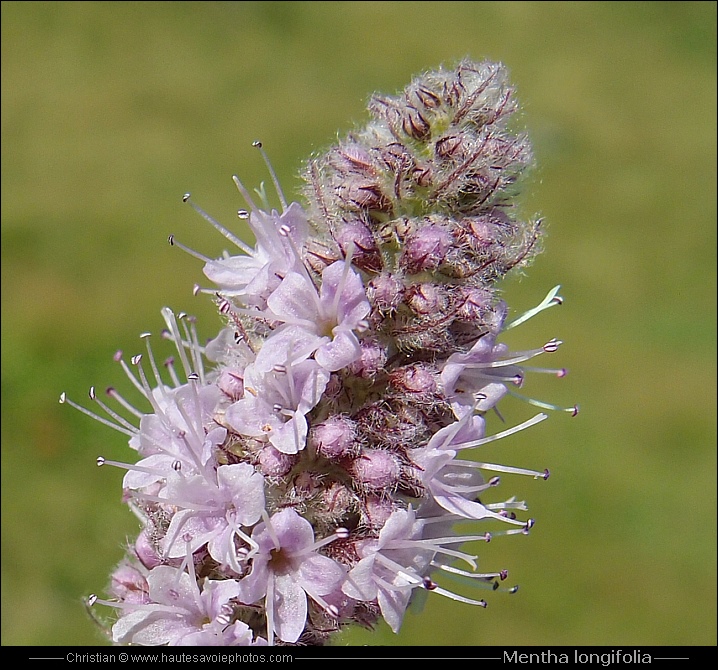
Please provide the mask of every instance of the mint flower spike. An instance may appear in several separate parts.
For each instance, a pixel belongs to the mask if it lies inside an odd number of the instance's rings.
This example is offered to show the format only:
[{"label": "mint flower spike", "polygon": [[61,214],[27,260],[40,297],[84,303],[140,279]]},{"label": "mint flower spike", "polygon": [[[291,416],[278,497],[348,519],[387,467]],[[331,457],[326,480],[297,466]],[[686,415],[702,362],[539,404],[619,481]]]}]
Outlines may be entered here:
[{"label": "mint flower spike", "polygon": [[[515,130],[511,119],[518,106],[504,65],[467,61],[418,76],[398,96],[374,95],[368,105],[370,121],[306,163],[304,204],[288,200],[260,142],[255,142],[273,182],[280,208],[273,208],[262,186],[254,197],[236,176],[232,178],[244,202],[237,216],[248,224],[256,240],[248,245],[185,195],[182,199],[238,250],[211,259],[170,238],[170,242],[199,259],[214,288],[195,286],[192,293],[212,295],[222,322],[214,338],[201,343],[192,317],[163,308],[164,332],[177,351],[161,365],[148,332],[142,335],[146,352],[125,360],[119,351],[115,358],[147,406],[137,406],[111,387],[105,403],[90,389],[94,412],[61,395],[62,401],[126,436],[136,464],[98,458],[97,464],[124,468],[123,497],[142,524],[138,535],[109,579],[109,599],[88,599],[115,612],[104,627],[117,645],[322,645],[341,629],[356,624],[371,628],[382,619],[397,633],[412,600],[431,592],[461,603],[487,607],[475,589],[518,590],[499,586],[508,575],[506,568],[478,570],[478,557],[462,545],[529,533],[535,522],[523,500],[494,494],[509,474],[547,480],[550,472],[462,455],[536,426],[548,417],[544,412],[487,436],[486,417],[512,395],[544,410],[578,411],[517,394],[531,371],[565,377],[566,369],[529,366],[538,356],[555,355],[562,343],[555,337],[536,347],[511,352],[500,335],[563,300],[556,285],[540,304],[511,320],[497,282],[513,270],[525,268],[540,248],[541,218],[520,221],[515,201],[521,177],[533,161],[527,134]],[[445,588],[442,575],[460,582],[458,589]]]}]

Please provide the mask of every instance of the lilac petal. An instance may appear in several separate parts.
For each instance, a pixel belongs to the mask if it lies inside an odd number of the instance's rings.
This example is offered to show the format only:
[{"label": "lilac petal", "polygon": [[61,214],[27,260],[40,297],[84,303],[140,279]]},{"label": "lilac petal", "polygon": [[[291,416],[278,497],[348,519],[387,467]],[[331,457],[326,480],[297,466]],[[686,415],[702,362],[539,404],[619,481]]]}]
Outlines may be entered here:
[{"label": "lilac petal", "polygon": [[167,644],[173,644],[184,636],[197,631],[197,626],[184,617],[163,612],[143,611],[137,611],[120,618],[113,626],[113,641],[123,644],[131,643],[144,646],[157,646]]},{"label": "lilac petal", "polygon": [[201,597],[207,617],[213,620],[223,614],[222,607],[232,599],[238,597],[239,593],[239,581],[232,579],[224,579],[222,580],[209,580],[205,581]]},{"label": "lilac petal", "polygon": [[255,362],[246,372],[251,382],[260,385],[265,374],[271,370],[278,364],[283,365],[288,363],[297,364],[307,359],[316,348],[321,344],[324,339],[315,334],[297,326],[287,326],[275,332],[264,342]]},{"label": "lilac petal", "polygon": [[226,428],[222,427],[218,427],[211,430],[207,433],[200,456],[200,461],[202,465],[206,465],[214,455],[215,448],[222,444],[226,438],[227,434]]},{"label": "lilac petal", "polygon": [[293,366],[292,367],[292,374],[294,381],[294,387],[298,392],[299,401],[297,405],[297,410],[304,414],[308,412],[315,407],[320,400],[328,383],[330,376],[328,371],[324,369],[315,361],[308,360]]},{"label": "lilac petal", "polygon": [[349,365],[361,357],[361,348],[358,340],[354,334],[350,331],[336,332],[333,340],[321,346],[317,351],[315,355],[315,360],[324,368],[329,371],[336,371]]},{"label": "lilac petal", "polygon": [[317,323],[322,319],[319,310],[319,301],[316,289],[305,276],[292,272],[285,276],[280,285],[267,300],[267,304],[271,311],[278,316],[307,321],[309,326]]},{"label": "lilac petal", "polygon": [[234,528],[227,524],[222,527],[221,531],[216,534],[207,541],[207,549],[210,555],[222,565],[237,569],[238,557],[235,542],[236,533]]},{"label": "lilac petal", "polygon": [[469,500],[457,494],[452,494],[444,495],[435,490],[434,495],[435,501],[444,509],[450,513],[459,515],[465,518],[477,520],[485,518],[494,518],[506,521],[505,517],[489,510],[480,503],[475,501]]},{"label": "lilac petal", "polygon": [[147,578],[150,599],[154,602],[162,604],[185,608],[189,611],[199,612],[199,604],[196,600],[197,588],[188,573],[180,572],[175,568],[168,566],[159,566],[151,570]]},{"label": "lilac petal", "polygon": [[262,475],[254,470],[252,466],[246,463],[220,466],[217,471],[217,479],[219,487],[233,502],[237,520],[241,525],[249,526],[259,521],[265,505],[264,486],[264,479]]},{"label": "lilac petal", "polygon": [[175,513],[163,541],[163,556],[170,558],[177,558],[186,556],[187,550],[187,543],[183,536],[190,535],[189,550],[193,552],[200,548],[223,530],[226,526],[226,520],[213,516],[205,517],[199,516],[197,512],[191,510],[181,510]]},{"label": "lilac petal", "polygon": [[411,510],[402,510],[401,509],[393,512],[384,525],[379,534],[379,547],[385,547],[391,541],[396,539],[403,540],[411,537],[413,528],[415,521],[415,513]]},{"label": "lilac petal", "polygon": [[296,582],[294,574],[290,573],[285,575],[275,575],[274,596],[274,629],[280,639],[290,643],[296,642],[303,631],[306,623],[307,613],[307,597],[303,588]]},{"label": "lilac petal", "polygon": [[265,403],[251,394],[247,393],[244,398],[238,401],[227,408],[225,415],[225,419],[230,426],[242,435],[254,437],[263,437],[266,433],[262,426],[266,423],[267,408]]},{"label": "lilac petal", "polygon": [[241,602],[248,605],[255,603],[265,596],[267,591],[267,584],[270,576],[268,566],[269,554],[258,554],[254,556],[251,573],[242,578],[239,582],[239,592],[238,597]]},{"label": "lilac petal", "polygon": [[297,571],[297,581],[310,596],[322,596],[332,592],[338,586],[345,576],[345,568],[331,558],[315,553],[301,557],[299,567]]},{"label": "lilac petal", "polygon": [[278,451],[285,454],[295,454],[304,449],[306,442],[308,427],[306,419],[304,415],[300,413],[295,413],[293,418],[284,423],[278,422],[269,435],[269,440],[272,446]]},{"label": "lilac petal", "polygon": [[267,264],[267,259],[259,257],[241,256],[233,256],[231,257],[208,261],[203,268],[205,276],[222,289],[237,290],[243,290]]},{"label": "lilac petal", "polygon": [[294,510],[289,507],[275,514],[270,520],[274,531],[279,539],[281,548],[289,553],[295,553],[313,544],[314,542],[314,532],[311,524]]},{"label": "lilac petal", "polygon": [[322,276],[322,283],[320,291],[322,304],[328,312],[336,300],[336,293],[342,283],[342,292],[337,305],[337,319],[339,323],[345,324],[350,328],[355,328],[360,320],[366,317],[369,312],[370,308],[360,276],[351,268],[345,274],[346,262],[338,261],[324,269]]},{"label": "lilac petal", "polygon": [[402,623],[404,614],[408,605],[412,589],[408,587],[392,589],[380,589],[377,597],[381,612],[383,617],[394,633],[398,633]]},{"label": "lilac petal", "polygon": [[159,471],[155,473],[149,473],[136,470],[128,470],[123,479],[123,488],[126,489],[138,490],[148,486],[166,477],[173,472],[172,465],[176,459],[171,456],[163,454],[155,454],[143,459],[138,462],[136,466]]},{"label": "lilac petal", "polygon": [[259,210],[253,211],[250,217],[249,224],[257,239],[257,247],[269,251],[275,260],[292,257],[285,239],[279,235],[279,229],[285,225],[289,230],[289,235],[297,248],[301,248],[308,234],[309,228],[306,214],[298,203],[293,201],[281,215],[274,209],[270,213]]},{"label": "lilac petal", "polygon": [[440,451],[447,450],[452,450],[452,445],[458,445],[465,442],[481,439],[485,436],[485,419],[477,414],[472,416],[468,416],[441,429],[434,434],[427,445],[427,450],[435,449]]},{"label": "lilac petal", "polygon": [[350,570],[342,587],[342,591],[351,598],[362,601],[372,601],[376,599],[378,591],[377,586],[374,580],[375,560],[374,554],[362,559]]}]

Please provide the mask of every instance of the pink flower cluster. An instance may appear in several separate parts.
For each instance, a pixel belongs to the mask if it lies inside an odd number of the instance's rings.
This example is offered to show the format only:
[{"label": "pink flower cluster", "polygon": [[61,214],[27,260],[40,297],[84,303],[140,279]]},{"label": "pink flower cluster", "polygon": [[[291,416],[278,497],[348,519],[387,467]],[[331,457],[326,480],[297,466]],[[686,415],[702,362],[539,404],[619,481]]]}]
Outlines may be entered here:
[{"label": "pink flower cluster", "polygon": [[[509,323],[495,283],[513,268],[524,265],[536,249],[540,224],[514,220],[515,181],[531,161],[528,140],[508,129],[507,120],[516,107],[504,68],[500,64],[463,62],[455,68],[419,76],[399,97],[373,97],[369,107],[373,121],[306,165],[306,204],[287,203],[270,167],[282,211],[254,199],[235,176],[248,209],[238,211],[256,236],[250,247],[194,204],[186,194],[185,199],[240,250],[217,259],[201,257],[212,288],[194,287],[213,296],[225,325],[212,341],[201,343],[192,318],[164,308],[165,336],[177,350],[161,373],[147,334],[145,354],[116,359],[148,405],[141,410],[113,389],[107,391],[121,411],[90,395],[109,419],[60,398],[127,435],[138,457],[133,465],[100,458],[97,463],[125,468],[124,497],[143,524],[138,537],[112,576],[108,599],[90,598],[116,611],[109,633],[116,644],[215,645],[322,644],[346,624],[373,625],[382,617],[396,633],[417,588],[483,607],[485,600],[441,587],[440,573],[458,575],[479,588],[497,588],[507,571],[477,572],[477,557],[461,549],[461,544],[528,532],[534,520],[518,517],[527,507],[513,498],[488,502],[502,472],[546,479],[549,473],[461,458],[466,453],[544,420],[544,412],[498,434],[486,435],[486,414],[524,382],[528,359],[555,351],[561,343],[554,339],[535,349],[511,353],[499,340],[502,331],[561,301],[556,287],[540,305]],[[481,529],[466,533],[464,521],[480,522]],[[543,410],[556,407],[525,397]],[[563,376],[565,369],[534,369]]]}]

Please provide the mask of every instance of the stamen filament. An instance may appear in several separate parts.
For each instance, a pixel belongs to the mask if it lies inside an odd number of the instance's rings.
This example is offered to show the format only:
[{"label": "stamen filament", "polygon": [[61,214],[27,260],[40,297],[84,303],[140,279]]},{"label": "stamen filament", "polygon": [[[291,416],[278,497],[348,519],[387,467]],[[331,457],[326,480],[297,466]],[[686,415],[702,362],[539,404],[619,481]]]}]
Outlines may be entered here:
[{"label": "stamen filament", "polygon": [[190,199],[190,194],[185,194],[182,201],[189,203],[194,210],[207,221],[227,239],[233,243],[245,253],[252,256],[255,252],[245,243],[239,238],[221,224]]},{"label": "stamen filament", "polygon": [[287,210],[287,203],[280,185],[275,172],[263,147],[262,143],[259,141],[255,141],[252,146],[258,149],[268,169],[274,186],[282,206],[283,212]]},{"label": "stamen filament", "polygon": [[67,404],[90,417],[115,430],[129,436],[134,436],[137,432],[137,430],[131,431],[104,418],[98,415],[69,399],[64,392],[61,395],[59,400],[60,404]]},{"label": "stamen filament", "polygon": [[508,324],[504,325],[503,330],[508,330],[523,323],[534,316],[548,308],[557,305],[563,304],[563,298],[557,294],[561,287],[558,285],[551,290],[540,304],[533,308],[528,310]]},{"label": "stamen filament", "polygon": [[175,246],[179,248],[188,254],[192,256],[205,263],[210,262],[212,259],[190,248],[176,240],[174,234],[169,234],[168,241],[171,246]]},{"label": "stamen filament", "polygon": [[452,445],[452,449],[459,450],[476,447],[501,439],[537,424],[548,418],[548,415],[541,413],[522,423],[512,427],[506,430],[484,438],[455,445]]}]

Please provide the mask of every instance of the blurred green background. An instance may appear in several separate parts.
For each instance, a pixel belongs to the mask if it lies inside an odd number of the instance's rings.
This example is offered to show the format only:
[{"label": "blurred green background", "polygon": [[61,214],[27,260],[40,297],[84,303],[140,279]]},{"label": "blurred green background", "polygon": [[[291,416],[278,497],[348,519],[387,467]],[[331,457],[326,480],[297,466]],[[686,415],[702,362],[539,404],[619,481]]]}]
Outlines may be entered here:
[{"label": "blurred green background", "polygon": [[[696,2],[2,2],[2,645],[87,645],[103,641],[83,609],[81,597],[102,589],[138,524],[120,500],[121,471],[95,468],[95,456],[131,460],[124,438],[56,401],[61,391],[82,402],[90,385],[128,387],[113,352],[139,353],[139,332],[160,330],[162,305],[197,314],[202,337],[215,333],[220,322],[208,298],[192,296],[192,285],[203,280],[200,263],[165,242],[169,233],[207,255],[218,256],[226,242],[180,200],[184,192],[226,224],[238,227],[235,212],[242,204],[230,177],[236,173],[251,187],[269,179],[251,140],[261,137],[287,192],[296,192],[301,161],[365,119],[364,102],[373,91],[396,93],[419,72],[466,57],[502,60],[511,71],[537,158],[537,168],[525,185],[525,213],[541,212],[547,223],[546,251],[525,274],[505,283],[505,297],[516,311],[535,305],[558,282],[567,303],[509,333],[512,346],[529,349],[556,335],[566,342],[552,362],[572,369],[567,379],[529,379],[526,393],[561,404],[582,404],[577,419],[558,412],[540,426],[486,448],[486,460],[552,470],[549,482],[503,477],[501,493],[526,498],[538,525],[528,537],[499,538],[478,548],[482,569],[508,568],[519,593],[483,593],[490,605],[485,611],[430,594],[422,614],[408,614],[399,636],[384,627],[344,635],[341,644],[538,645],[716,645],[716,3]],[[510,424],[529,418],[534,409],[510,400],[503,409]]]}]

